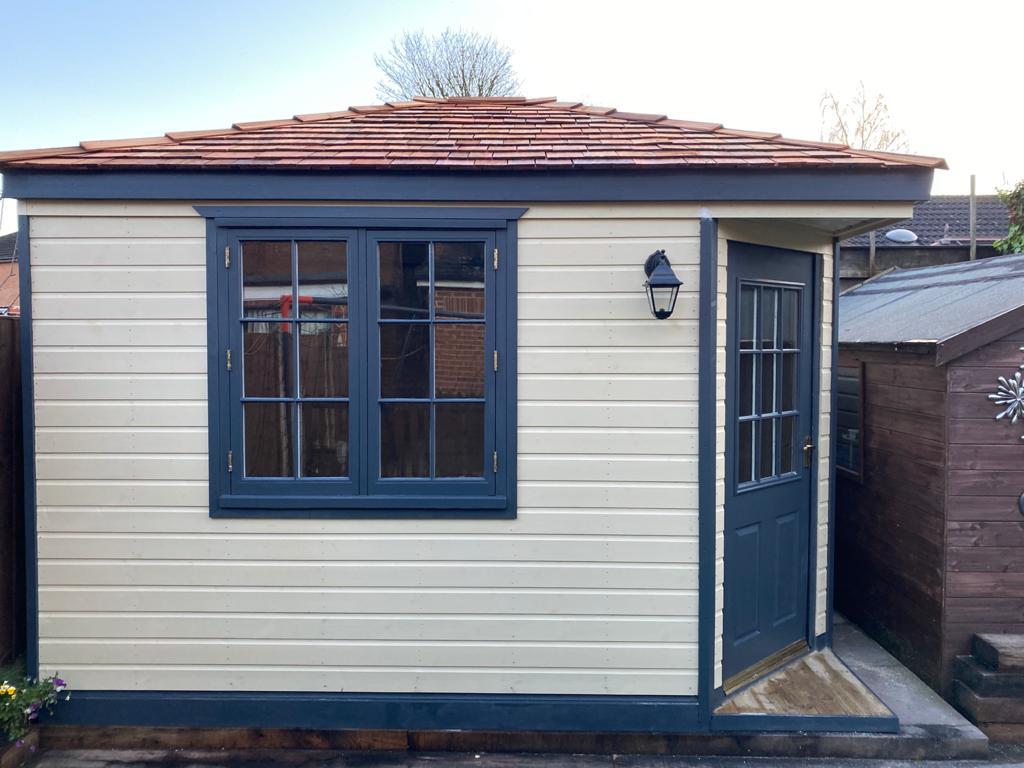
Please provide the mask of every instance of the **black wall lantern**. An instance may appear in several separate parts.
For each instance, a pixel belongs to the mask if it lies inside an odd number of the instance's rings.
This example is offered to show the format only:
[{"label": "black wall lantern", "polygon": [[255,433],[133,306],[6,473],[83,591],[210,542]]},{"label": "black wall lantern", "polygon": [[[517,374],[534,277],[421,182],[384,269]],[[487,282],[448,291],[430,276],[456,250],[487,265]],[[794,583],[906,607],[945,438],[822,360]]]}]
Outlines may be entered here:
[{"label": "black wall lantern", "polygon": [[658,250],[649,256],[643,266],[648,279],[645,285],[649,301],[650,309],[654,317],[660,320],[667,319],[672,315],[680,287],[682,283],[674,272],[664,250]]}]

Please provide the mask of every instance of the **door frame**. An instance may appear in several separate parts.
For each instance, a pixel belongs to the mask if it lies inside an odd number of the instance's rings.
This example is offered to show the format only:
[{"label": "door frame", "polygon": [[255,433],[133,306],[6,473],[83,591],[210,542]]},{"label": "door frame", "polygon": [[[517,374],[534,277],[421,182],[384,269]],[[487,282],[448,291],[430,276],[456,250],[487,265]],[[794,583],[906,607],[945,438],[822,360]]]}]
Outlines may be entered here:
[{"label": "door frame", "polygon": [[[817,561],[820,495],[819,482],[820,450],[821,385],[823,300],[825,295],[824,274],[824,254],[731,239],[727,240],[726,279],[725,368],[725,405],[729,400],[733,387],[734,366],[732,345],[733,317],[729,310],[739,291],[740,278],[731,272],[732,261],[730,255],[735,247],[751,247],[811,257],[811,277],[808,285],[811,304],[811,399],[810,431],[816,448],[810,469],[808,496],[809,513],[808,528],[808,565],[806,626],[804,635],[809,649],[816,650],[828,644],[828,631],[820,637],[816,634],[818,575]],[[725,431],[726,488],[731,481],[728,472],[731,451],[736,446],[726,406],[724,427]],[[723,582],[722,666],[725,662],[724,619],[726,607],[726,586]],[[721,685],[713,690],[711,707],[725,695]],[[723,501],[723,526],[728,495],[727,491]],[[726,555],[723,542],[723,568]],[[825,562],[831,564],[831,551]],[[826,613],[830,609],[826,598]],[[833,454],[829,449],[829,461]]]}]

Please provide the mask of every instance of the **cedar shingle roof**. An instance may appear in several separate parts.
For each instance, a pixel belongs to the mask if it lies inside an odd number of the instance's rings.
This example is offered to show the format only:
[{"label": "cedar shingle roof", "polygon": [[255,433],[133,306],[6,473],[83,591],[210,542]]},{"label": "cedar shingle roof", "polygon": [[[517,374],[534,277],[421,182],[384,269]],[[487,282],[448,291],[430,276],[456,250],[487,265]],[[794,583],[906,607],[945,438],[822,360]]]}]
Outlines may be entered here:
[{"label": "cedar shingle roof", "polygon": [[230,129],[168,133],[161,137],[106,141],[86,141],[75,147],[0,153],[0,168],[81,170],[174,169],[190,170],[235,168],[352,170],[361,169],[469,169],[658,168],[722,167],[726,168],[907,167],[946,168],[943,159],[857,150],[840,145],[789,139],[770,133],[727,129],[717,124],[673,120],[660,115],[639,114],[548,99],[508,98],[476,99],[417,99],[407,102],[351,107],[346,111],[295,116],[289,119],[234,124]]}]

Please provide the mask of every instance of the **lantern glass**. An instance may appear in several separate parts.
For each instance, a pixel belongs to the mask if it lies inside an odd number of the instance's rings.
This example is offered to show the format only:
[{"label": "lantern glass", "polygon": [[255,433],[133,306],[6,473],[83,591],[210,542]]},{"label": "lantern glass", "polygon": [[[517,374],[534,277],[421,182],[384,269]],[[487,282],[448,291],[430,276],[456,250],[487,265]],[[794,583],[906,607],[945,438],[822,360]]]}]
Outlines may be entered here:
[{"label": "lantern glass", "polygon": [[666,319],[673,313],[680,286],[655,286],[648,283],[647,290],[650,308],[652,315],[658,319]]}]

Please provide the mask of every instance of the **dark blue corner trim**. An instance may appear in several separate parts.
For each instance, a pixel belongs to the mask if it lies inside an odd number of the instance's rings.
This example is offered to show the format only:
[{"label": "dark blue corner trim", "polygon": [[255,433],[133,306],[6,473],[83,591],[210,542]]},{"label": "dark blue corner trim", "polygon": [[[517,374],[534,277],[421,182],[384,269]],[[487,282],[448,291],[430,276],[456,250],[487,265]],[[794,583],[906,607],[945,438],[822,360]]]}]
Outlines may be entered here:
[{"label": "dark blue corner trim", "polygon": [[51,722],[62,724],[225,728],[250,727],[333,729],[466,730],[514,732],[525,731],[668,733],[692,733],[700,730],[696,697],[581,696],[506,694],[487,695],[465,694],[288,693],[280,692],[190,692],[74,691],[68,704],[62,702]]},{"label": "dark blue corner trim", "polygon": [[714,693],[715,613],[716,467],[717,359],[718,269],[718,222],[710,218],[703,218],[700,223],[699,349],[698,354],[698,417],[699,439],[698,453],[699,559],[699,630],[698,687],[703,724],[709,723],[717,698]]},{"label": "dark blue corner trim", "polygon": [[23,466],[25,530],[26,644],[25,659],[26,673],[32,677],[38,676],[38,585],[36,501],[34,400],[30,252],[29,217],[21,214],[18,218],[19,225],[16,243],[16,254],[19,266],[19,290],[21,314],[20,322],[22,419],[23,439]]},{"label": "dark blue corner trim", "polygon": [[224,172],[130,171],[4,171],[5,194],[24,199],[57,199],[301,200],[451,201],[538,202],[565,201],[896,201],[911,202],[929,198],[933,169],[914,167],[885,169],[735,170],[631,170],[493,171],[371,172],[271,172],[240,170]]}]

